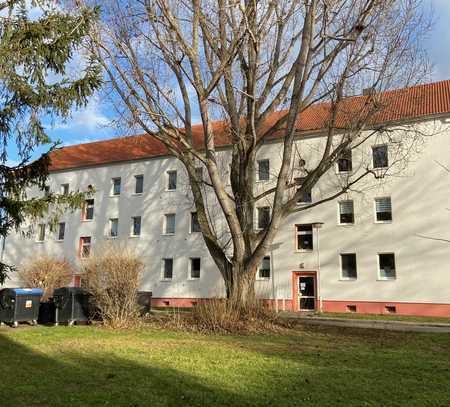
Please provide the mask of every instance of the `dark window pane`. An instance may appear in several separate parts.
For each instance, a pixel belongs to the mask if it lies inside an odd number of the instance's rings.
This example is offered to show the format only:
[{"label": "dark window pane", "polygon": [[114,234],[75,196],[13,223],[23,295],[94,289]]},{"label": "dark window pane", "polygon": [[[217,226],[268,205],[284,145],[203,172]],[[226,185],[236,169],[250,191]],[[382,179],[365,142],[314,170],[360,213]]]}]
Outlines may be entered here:
[{"label": "dark window pane", "polygon": [[165,223],[166,221],[165,228],[165,233],[168,234],[174,234],[175,232],[175,214],[169,214],[165,215]]},{"label": "dark window pane", "polygon": [[58,236],[58,240],[64,240],[65,234],[65,224],[66,223],[63,222],[59,223]]},{"label": "dark window pane", "polygon": [[395,255],[392,253],[386,253],[382,254],[379,254],[380,277],[381,278],[395,278],[396,276],[395,263]]},{"label": "dark window pane", "polygon": [[268,207],[260,207],[262,208],[258,208],[258,228],[261,229],[265,229],[268,227],[270,220],[270,208]]},{"label": "dark window pane", "polygon": [[270,176],[270,163],[268,159],[264,160],[262,160],[258,161],[258,179],[261,180],[269,180]]},{"label": "dark window pane", "polygon": [[342,278],[355,279],[357,278],[357,273],[356,254],[341,254],[342,277]]},{"label": "dark window pane", "polygon": [[177,172],[175,171],[169,171],[167,172],[168,176],[168,184],[167,189],[170,190],[176,190],[177,186]]},{"label": "dark window pane", "polygon": [[92,220],[94,216],[94,199],[87,199],[85,202],[84,215],[84,219],[87,220]]},{"label": "dark window pane", "polygon": [[139,175],[135,176],[135,193],[138,194],[143,193],[143,186],[144,176],[142,175]]},{"label": "dark window pane", "polygon": [[349,200],[347,201],[343,201],[339,202],[339,209],[340,223],[343,224],[350,224],[354,223],[354,210],[353,201]]},{"label": "dark window pane", "polygon": [[392,211],[391,200],[388,196],[387,198],[379,198],[375,199],[376,209],[376,217],[377,221],[391,221],[392,219]]},{"label": "dark window pane", "polygon": [[197,212],[192,212],[191,215],[191,231],[192,233],[201,232],[201,229],[198,220]]},{"label": "dark window pane", "polygon": [[263,259],[261,266],[259,270],[259,278],[270,278],[270,273],[271,267],[270,256],[265,256]]},{"label": "dark window pane", "polygon": [[313,250],[313,240],[312,225],[297,225],[297,249],[300,250]]},{"label": "dark window pane", "polygon": [[139,216],[135,217],[133,217],[133,235],[135,236],[139,236],[141,233],[141,217]]},{"label": "dark window pane", "polygon": [[350,150],[346,150],[342,153],[341,157],[338,160],[338,171],[341,172],[348,172],[352,171],[352,151]]},{"label": "dark window pane", "polygon": [[201,260],[200,258],[191,258],[191,278],[200,278]]},{"label": "dark window pane", "polygon": [[173,275],[173,259],[169,258],[171,259],[164,259],[164,260],[163,279],[172,279]]},{"label": "dark window pane", "polygon": [[382,146],[377,146],[373,147],[373,167],[376,168],[384,168],[388,167],[388,149],[387,145],[380,145]]},{"label": "dark window pane", "polygon": [[112,219],[110,219],[110,236],[113,237],[117,237],[118,235],[118,219],[116,218]]},{"label": "dark window pane", "polygon": [[121,189],[121,178],[114,178],[113,181],[113,195],[120,195]]}]

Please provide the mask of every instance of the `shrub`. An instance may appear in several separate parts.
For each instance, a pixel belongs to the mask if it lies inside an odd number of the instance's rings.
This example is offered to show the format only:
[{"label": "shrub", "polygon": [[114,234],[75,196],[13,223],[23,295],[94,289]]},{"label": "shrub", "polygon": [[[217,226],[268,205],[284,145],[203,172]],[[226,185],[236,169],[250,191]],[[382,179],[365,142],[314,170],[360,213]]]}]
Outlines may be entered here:
[{"label": "shrub", "polygon": [[134,252],[126,248],[114,246],[110,246],[105,248],[86,260],[83,265],[85,276],[83,283],[92,296],[99,313],[105,324],[113,328],[124,328],[135,326],[139,319],[139,306],[137,302],[137,294],[144,265]]},{"label": "shrub", "polygon": [[35,259],[27,259],[18,270],[18,275],[23,282],[30,287],[35,288],[42,288],[44,292],[43,295],[43,299],[46,300],[52,295],[54,289],[59,287],[66,286],[71,283],[75,270],[67,259],[43,255]]}]

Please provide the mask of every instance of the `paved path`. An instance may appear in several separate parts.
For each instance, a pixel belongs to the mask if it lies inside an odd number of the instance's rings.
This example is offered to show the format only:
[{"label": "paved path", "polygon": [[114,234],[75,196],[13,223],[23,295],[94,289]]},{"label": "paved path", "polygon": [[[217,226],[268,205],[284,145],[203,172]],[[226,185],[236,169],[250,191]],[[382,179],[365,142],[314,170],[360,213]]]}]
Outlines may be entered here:
[{"label": "paved path", "polygon": [[294,319],[302,324],[309,325],[314,325],[331,326],[357,328],[378,329],[394,331],[409,332],[443,333],[450,333],[450,324],[440,323],[425,323],[400,321],[370,320],[338,318],[306,316],[296,313],[289,313],[283,313],[283,317],[290,319]]}]

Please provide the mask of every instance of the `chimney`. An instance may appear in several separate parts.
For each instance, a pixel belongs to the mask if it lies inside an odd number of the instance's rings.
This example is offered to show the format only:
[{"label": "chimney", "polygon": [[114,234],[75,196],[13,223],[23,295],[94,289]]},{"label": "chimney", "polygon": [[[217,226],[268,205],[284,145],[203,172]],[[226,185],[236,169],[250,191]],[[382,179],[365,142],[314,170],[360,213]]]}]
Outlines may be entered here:
[{"label": "chimney", "polygon": [[367,96],[374,95],[375,93],[375,89],[372,87],[368,87],[370,88],[364,88],[362,94],[364,95],[362,96]]}]

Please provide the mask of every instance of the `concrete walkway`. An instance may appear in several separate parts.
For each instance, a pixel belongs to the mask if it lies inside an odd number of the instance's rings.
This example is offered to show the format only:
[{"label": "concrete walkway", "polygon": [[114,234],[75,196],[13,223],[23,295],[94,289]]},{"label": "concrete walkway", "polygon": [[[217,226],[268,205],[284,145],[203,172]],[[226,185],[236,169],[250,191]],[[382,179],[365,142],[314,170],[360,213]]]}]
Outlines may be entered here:
[{"label": "concrete walkway", "polygon": [[450,333],[450,324],[442,323],[434,323],[430,322],[426,323],[416,322],[394,321],[381,320],[359,319],[334,318],[309,315],[304,315],[299,313],[283,312],[282,315],[285,318],[294,320],[301,324],[310,325],[332,326],[339,327],[359,328],[389,330],[389,331],[412,332],[437,333]]}]

